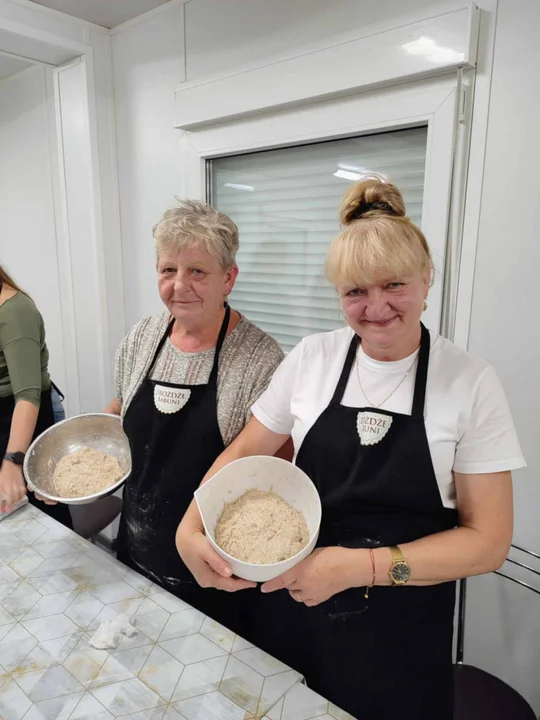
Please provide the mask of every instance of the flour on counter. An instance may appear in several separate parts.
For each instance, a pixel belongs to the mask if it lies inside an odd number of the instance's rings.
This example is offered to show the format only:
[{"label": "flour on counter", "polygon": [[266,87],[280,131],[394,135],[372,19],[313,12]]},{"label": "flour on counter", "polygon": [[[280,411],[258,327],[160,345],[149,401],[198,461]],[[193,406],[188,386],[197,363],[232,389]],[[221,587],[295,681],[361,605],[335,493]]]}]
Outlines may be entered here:
[{"label": "flour on counter", "polygon": [[112,620],[102,622],[88,643],[96,649],[113,649],[117,647],[122,637],[122,636],[131,637],[138,632],[134,625],[134,618],[121,614]]}]

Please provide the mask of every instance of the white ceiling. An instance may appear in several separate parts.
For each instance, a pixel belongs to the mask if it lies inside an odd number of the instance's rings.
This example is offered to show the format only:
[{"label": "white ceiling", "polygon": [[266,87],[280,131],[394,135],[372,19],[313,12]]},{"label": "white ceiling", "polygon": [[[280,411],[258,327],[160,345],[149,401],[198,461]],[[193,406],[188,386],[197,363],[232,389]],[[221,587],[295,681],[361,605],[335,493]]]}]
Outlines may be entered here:
[{"label": "white ceiling", "polygon": [[32,62],[28,62],[4,55],[0,53],[0,82],[17,73],[31,66]]},{"label": "white ceiling", "polygon": [[37,3],[87,21],[100,25],[107,28],[111,28],[166,3],[168,0],[33,0]]}]

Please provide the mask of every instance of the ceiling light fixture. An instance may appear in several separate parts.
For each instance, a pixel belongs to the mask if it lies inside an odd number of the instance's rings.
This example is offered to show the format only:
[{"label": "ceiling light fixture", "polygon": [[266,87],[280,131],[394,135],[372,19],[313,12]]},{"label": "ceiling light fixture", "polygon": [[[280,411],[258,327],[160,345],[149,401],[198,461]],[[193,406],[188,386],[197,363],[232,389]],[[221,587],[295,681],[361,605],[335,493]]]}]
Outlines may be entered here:
[{"label": "ceiling light fixture", "polygon": [[253,186],[241,184],[226,182],[228,183],[224,183],[223,187],[225,187],[241,191],[253,192],[255,188]]}]

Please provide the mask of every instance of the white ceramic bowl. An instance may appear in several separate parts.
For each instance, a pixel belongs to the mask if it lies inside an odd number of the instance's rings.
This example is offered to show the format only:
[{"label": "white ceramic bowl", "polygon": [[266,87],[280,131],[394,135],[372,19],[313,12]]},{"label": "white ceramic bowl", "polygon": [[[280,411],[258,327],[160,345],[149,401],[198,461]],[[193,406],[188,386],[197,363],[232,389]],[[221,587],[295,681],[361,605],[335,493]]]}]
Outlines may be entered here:
[{"label": "white ceramic bowl", "polygon": [[[206,534],[213,548],[231,565],[234,575],[240,578],[257,582],[265,582],[278,576],[290,569],[310,554],[316,545],[320,527],[322,510],[319,495],[312,481],[301,469],[283,459],[267,456],[253,456],[237,460],[224,467],[195,492],[195,497],[204,525]],[[215,541],[215,528],[224,508],[225,503],[234,501],[250,489],[274,492],[304,515],[310,534],[308,544],[298,553],[287,560],[270,564],[253,564],[244,562],[231,556],[220,548]]]},{"label": "white ceramic bowl", "polygon": [[[50,500],[75,505],[87,504],[113,493],[125,483],[131,471],[131,453],[128,439],[123,430],[121,419],[115,415],[104,413],[89,413],[72,417],[53,425],[36,438],[26,454],[24,462],[24,473],[30,489]],[[117,459],[125,475],[108,488],[92,495],[80,497],[61,497],[57,495],[53,477],[57,464],[64,456],[85,448],[100,450],[113,456]]]}]

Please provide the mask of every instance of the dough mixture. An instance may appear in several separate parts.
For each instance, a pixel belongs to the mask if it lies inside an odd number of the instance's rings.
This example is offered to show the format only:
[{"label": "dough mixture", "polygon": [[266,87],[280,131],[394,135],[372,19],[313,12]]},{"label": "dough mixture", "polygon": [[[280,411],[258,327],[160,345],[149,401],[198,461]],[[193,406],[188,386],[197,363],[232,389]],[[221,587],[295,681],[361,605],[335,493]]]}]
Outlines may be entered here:
[{"label": "dough mixture", "polygon": [[55,469],[53,479],[58,497],[84,497],[94,494],[111,486],[124,475],[123,471],[116,458],[102,451],[86,448],[64,456],[59,462]]},{"label": "dough mixture", "polygon": [[305,547],[309,540],[309,531],[302,513],[296,510],[275,493],[252,489],[246,492],[234,502],[226,504],[215,530],[215,539],[220,548],[236,559],[255,564],[265,564],[278,562],[288,559]]}]

